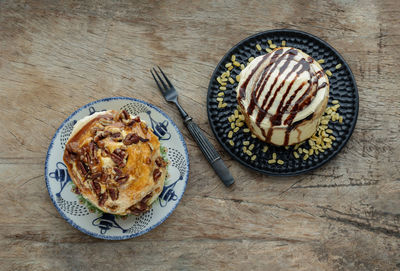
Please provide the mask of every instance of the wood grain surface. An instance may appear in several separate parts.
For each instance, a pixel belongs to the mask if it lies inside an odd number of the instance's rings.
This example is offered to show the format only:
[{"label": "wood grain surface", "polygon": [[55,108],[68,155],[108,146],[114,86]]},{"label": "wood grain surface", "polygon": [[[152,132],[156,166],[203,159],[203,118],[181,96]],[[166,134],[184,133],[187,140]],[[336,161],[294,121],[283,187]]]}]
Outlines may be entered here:
[{"label": "wood grain surface", "polygon": [[[48,1],[0,1],[0,270],[393,270],[400,269],[400,126],[400,3],[396,0],[278,1]],[[233,161],[221,148],[213,136],[207,120],[206,97],[208,83],[215,66],[229,48],[247,36],[258,32],[278,28],[300,29],[324,39],[339,51],[347,61],[355,75],[360,94],[360,108],[357,126],[349,142],[336,158],[323,167],[308,174],[286,178],[269,177],[254,172]],[[48,195],[44,178],[44,165],[47,148],[57,128],[76,109],[91,101],[110,96],[131,96],[151,102],[162,109],[174,119],[183,133],[188,146],[191,165],[189,182],[183,198],[178,207],[163,224],[143,236],[125,241],[105,241],[90,237],[71,227],[57,212]],[[148,71],[156,64],[162,65],[180,91],[180,101],[221,153],[237,183],[227,190],[217,178],[180,120],[178,111],[162,99]]]}]

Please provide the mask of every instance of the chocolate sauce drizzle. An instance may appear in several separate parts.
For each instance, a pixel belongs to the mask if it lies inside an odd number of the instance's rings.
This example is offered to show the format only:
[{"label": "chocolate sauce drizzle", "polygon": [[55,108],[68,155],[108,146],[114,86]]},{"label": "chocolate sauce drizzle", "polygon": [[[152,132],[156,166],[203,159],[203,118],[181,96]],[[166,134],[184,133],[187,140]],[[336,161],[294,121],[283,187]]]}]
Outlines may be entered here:
[{"label": "chocolate sauce drizzle", "polygon": [[[298,112],[302,111],[305,107],[309,105],[319,90],[325,87],[328,83],[324,82],[319,86],[314,86],[318,83],[318,79],[323,76],[323,71],[315,72],[311,70],[311,65],[313,60],[310,56],[307,59],[301,58],[299,62],[288,72],[279,85],[275,88],[279,78],[288,68],[291,61],[299,54],[298,50],[292,48],[288,50],[279,49],[269,54],[263,56],[240,87],[238,99],[239,103],[245,96],[248,84],[263,63],[269,59],[269,63],[260,74],[254,89],[251,92],[250,103],[247,109],[247,114],[251,116],[257,104],[258,110],[256,118],[256,125],[259,126],[268,113],[268,111],[273,104],[279,92],[282,93],[282,98],[278,106],[275,114],[268,116],[272,126],[281,125],[283,116],[289,110],[287,118],[283,120],[283,123],[288,126],[285,133],[284,145],[288,145],[289,139],[290,131],[302,122],[313,118],[313,113],[308,116],[305,119],[292,123]],[[290,92],[294,83],[302,72],[308,72],[310,77],[306,91],[295,102],[294,100],[300,90],[304,88],[306,82],[302,83],[287,100],[286,103],[284,103]],[[266,84],[279,65],[279,71],[267,93],[265,94],[264,98],[260,101],[263,90]],[[269,129],[267,134],[261,129],[263,135],[269,143],[271,139],[273,129]],[[286,82],[293,73],[296,73],[286,89],[282,89]],[[290,108],[293,101],[296,103]]]}]

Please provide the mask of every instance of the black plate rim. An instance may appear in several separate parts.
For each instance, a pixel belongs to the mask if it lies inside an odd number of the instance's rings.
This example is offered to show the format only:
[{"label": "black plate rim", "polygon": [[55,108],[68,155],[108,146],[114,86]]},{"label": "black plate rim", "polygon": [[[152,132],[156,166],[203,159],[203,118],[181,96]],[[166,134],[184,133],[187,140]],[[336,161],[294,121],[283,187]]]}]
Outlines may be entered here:
[{"label": "black plate rim", "polygon": [[[359,98],[358,89],[352,70],[348,64],[338,51],[325,41],[307,32],[294,29],[272,29],[254,34],[243,39],[232,47],[221,59],[218,63],[211,76],[207,94],[207,116],[213,133],[219,143],[230,156],[244,166],[261,173],[270,176],[279,176],[284,177],[300,175],[314,170],[324,165],[336,156],[340,152],[350,139],[354,131],[358,119],[359,103]],[[355,100],[354,104],[355,110],[355,115],[350,127],[348,135],[336,149],[325,159],[320,162],[313,165],[311,167],[294,172],[282,173],[276,173],[254,167],[241,159],[234,154],[227,145],[223,143],[221,138],[218,135],[215,127],[212,122],[210,110],[209,106],[210,102],[210,96],[212,87],[213,79],[216,75],[225,58],[231,55],[233,51],[244,43],[259,36],[275,34],[279,32],[300,34],[317,41],[321,43],[333,51],[342,62],[342,64],[349,70],[350,79],[354,85],[355,95]]]}]

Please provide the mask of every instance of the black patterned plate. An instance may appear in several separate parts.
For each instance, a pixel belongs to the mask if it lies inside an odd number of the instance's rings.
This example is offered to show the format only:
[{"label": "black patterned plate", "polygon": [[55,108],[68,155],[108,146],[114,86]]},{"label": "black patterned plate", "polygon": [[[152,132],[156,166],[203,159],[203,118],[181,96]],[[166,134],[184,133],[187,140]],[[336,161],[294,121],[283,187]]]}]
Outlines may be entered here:
[{"label": "black patterned plate", "polygon": [[[208,118],[212,129],[218,141],[231,156],[244,165],[254,170],[270,175],[290,176],[300,174],[320,167],[331,159],[345,146],[353,131],[357,120],[358,110],[358,91],[354,77],[348,65],[340,54],[326,42],[310,34],[301,31],[284,29],[282,30],[274,30],[258,33],[243,40],[230,49],[218,64],[211,78],[208,90],[207,101]],[[332,147],[318,154],[311,155],[305,161],[301,155],[298,159],[294,155],[294,147],[284,148],[265,143],[251,136],[251,133],[244,132],[245,125],[233,134],[232,138],[227,137],[232,126],[227,117],[232,115],[237,108],[236,91],[237,83],[227,83],[226,90],[221,91],[217,77],[228,69],[224,66],[231,61],[231,56],[236,55],[236,61],[245,65],[250,57],[256,57],[267,53],[265,48],[270,48],[270,43],[281,46],[283,40],[287,47],[298,48],[318,60],[322,59],[325,61],[321,65],[325,71],[329,70],[333,74],[329,77],[330,87],[330,94],[328,106],[332,106],[332,100],[339,100],[340,106],[337,112],[342,116],[343,122],[330,122],[328,128],[332,130],[335,139],[332,143]],[[254,144],[251,156],[243,152],[243,141],[249,141],[250,145]],[[217,100],[219,92],[224,92],[223,102],[227,106],[221,109]],[[268,163],[272,158],[273,152],[277,154],[277,159],[283,160],[284,164]],[[240,73],[241,67],[234,66],[230,73],[233,79]],[[300,147],[308,149],[310,145],[306,142]],[[268,151],[262,152],[267,144]],[[257,44],[261,46],[261,50],[257,49]],[[228,141],[233,140],[233,147]]]}]

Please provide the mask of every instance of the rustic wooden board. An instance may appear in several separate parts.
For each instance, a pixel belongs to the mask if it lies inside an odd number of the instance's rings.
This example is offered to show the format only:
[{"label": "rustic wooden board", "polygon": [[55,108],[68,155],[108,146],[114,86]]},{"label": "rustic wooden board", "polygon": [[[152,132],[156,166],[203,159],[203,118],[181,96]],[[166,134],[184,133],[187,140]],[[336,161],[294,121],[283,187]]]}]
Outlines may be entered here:
[{"label": "rustic wooden board", "polygon": [[[1,1],[0,6],[0,175],[0,263],[0,270],[167,270],[287,270],[387,270],[400,269],[400,142],[400,90],[400,6],[397,0],[377,1],[291,1],[287,3],[276,1],[186,1],[62,1]],[[251,171],[229,158],[213,137],[208,123],[205,104],[208,83],[215,66],[227,50],[248,35],[275,28],[292,28],[309,32],[325,40],[340,51],[353,70],[359,87],[360,101],[359,119],[352,138],[340,154],[325,166],[306,175],[287,178],[268,177]],[[177,122],[188,144],[191,165],[189,182],[182,201],[173,214],[159,227],[139,238],[118,242],[98,240],[77,231],[61,218],[48,197],[44,179],[44,160],[51,138],[62,121],[77,108],[91,101],[110,96],[130,96],[150,101],[161,108]],[[149,73],[149,69],[156,64],[162,65],[180,91],[180,100],[222,154],[237,183],[228,189],[218,180],[180,120],[178,110],[163,102]]]}]

